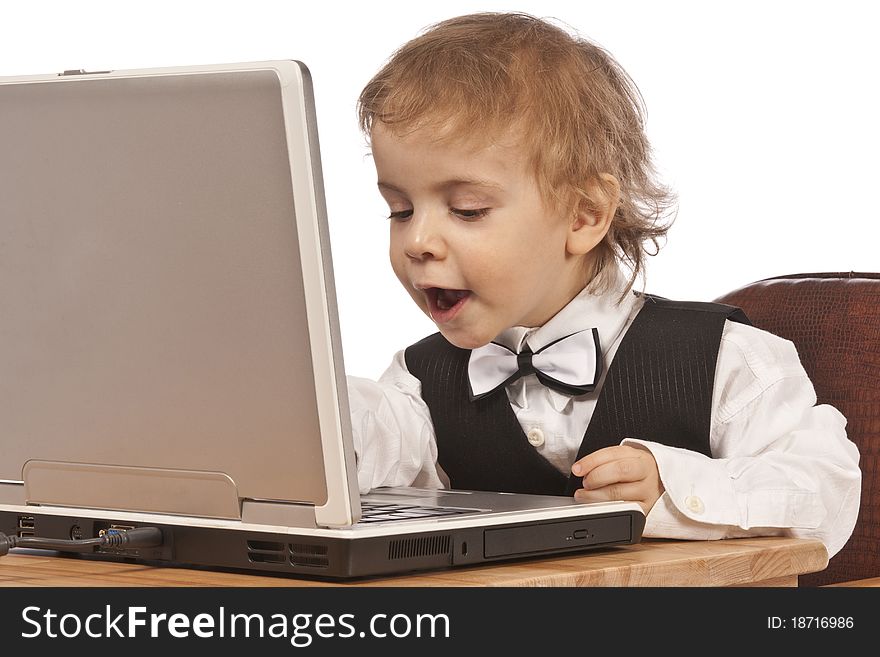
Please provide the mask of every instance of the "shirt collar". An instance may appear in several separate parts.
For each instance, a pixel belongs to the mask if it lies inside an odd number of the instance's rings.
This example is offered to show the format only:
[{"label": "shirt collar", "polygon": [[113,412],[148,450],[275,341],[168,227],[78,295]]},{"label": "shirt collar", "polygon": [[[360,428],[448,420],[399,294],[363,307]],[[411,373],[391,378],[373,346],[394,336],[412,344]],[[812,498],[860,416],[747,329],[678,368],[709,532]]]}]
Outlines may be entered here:
[{"label": "shirt collar", "polygon": [[[554,316],[540,327],[530,327],[514,326],[503,331],[493,340],[520,354],[525,344],[534,352],[562,337],[578,331],[595,327],[598,331],[600,346],[606,364],[609,348],[617,343],[626,325],[636,299],[633,294],[626,294],[627,280],[619,267],[609,274],[606,290],[599,292],[596,279],[591,282]],[[534,376],[520,378],[506,389],[511,402],[522,408],[528,408],[526,392]],[[572,397],[541,385],[556,412],[563,412],[572,401]]]}]

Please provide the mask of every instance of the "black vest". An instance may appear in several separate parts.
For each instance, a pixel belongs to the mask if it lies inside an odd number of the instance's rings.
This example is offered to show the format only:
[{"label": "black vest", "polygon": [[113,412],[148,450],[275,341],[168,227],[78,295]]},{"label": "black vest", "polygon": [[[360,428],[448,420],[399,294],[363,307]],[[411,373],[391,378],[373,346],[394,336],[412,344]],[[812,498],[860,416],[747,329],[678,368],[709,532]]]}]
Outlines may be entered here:
[{"label": "black vest", "polygon": [[[713,388],[717,356],[725,320],[750,323],[741,309],[721,304],[674,301],[646,294],[645,303],[622,340],[599,392],[598,402],[578,452],[578,459],[600,448],[619,444],[623,438],[639,438],[710,455],[709,440]],[[407,370],[421,381],[422,397],[429,408],[437,440],[439,464],[450,479],[452,488],[540,494],[570,495],[581,486],[581,478],[562,474],[530,445],[502,389],[477,401],[470,401],[467,369],[470,351],[452,345],[438,332],[405,349]]]}]

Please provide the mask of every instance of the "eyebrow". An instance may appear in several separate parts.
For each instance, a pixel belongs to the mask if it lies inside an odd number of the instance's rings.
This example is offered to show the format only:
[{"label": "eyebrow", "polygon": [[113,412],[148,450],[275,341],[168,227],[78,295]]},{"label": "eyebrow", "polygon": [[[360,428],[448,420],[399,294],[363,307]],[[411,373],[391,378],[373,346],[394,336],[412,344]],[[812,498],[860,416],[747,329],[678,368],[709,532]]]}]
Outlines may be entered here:
[{"label": "eyebrow", "polygon": [[[455,187],[464,186],[472,186],[485,188],[494,191],[502,191],[504,187],[494,182],[486,180],[467,178],[457,178],[440,182],[433,186],[433,191],[444,191]],[[378,188],[405,194],[404,190],[390,183],[380,180],[377,184]]]}]

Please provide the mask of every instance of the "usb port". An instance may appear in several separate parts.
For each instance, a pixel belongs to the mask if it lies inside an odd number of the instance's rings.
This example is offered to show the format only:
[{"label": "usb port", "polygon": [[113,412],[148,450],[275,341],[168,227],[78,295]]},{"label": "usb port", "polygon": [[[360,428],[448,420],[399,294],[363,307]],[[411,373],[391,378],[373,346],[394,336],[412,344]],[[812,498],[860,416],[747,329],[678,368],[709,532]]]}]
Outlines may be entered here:
[{"label": "usb port", "polygon": [[35,535],[35,521],[34,516],[18,516],[17,532],[16,532],[19,537],[29,537]]}]

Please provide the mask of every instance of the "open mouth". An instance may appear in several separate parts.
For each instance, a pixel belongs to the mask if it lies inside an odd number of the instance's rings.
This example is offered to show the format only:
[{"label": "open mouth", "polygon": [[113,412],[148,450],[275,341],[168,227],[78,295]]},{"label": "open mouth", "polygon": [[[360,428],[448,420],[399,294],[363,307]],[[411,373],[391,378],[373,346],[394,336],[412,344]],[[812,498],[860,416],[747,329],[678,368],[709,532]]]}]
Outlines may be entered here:
[{"label": "open mouth", "polygon": [[436,321],[441,322],[448,321],[454,317],[465,303],[472,293],[468,290],[462,290],[448,289],[432,287],[424,290],[428,300],[431,317]]}]

